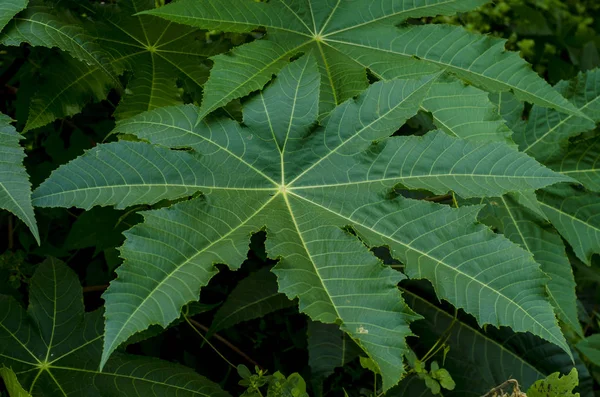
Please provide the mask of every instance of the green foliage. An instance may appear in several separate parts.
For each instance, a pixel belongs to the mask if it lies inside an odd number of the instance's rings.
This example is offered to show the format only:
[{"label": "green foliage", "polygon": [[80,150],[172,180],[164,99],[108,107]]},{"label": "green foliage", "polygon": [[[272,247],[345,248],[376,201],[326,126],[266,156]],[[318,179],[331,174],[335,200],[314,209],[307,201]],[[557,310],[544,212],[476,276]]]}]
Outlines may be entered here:
[{"label": "green foliage", "polygon": [[16,375],[12,369],[4,367],[0,367],[0,379],[3,379],[4,382],[10,397],[32,397],[29,393],[23,389],[18,380]]},{"label": "green foliage", "polygon": [[0,165],[2,168],[0,175],[0,208],[8,210],[12,212],[16,215],[28,226],[39,243],[39,235],[32,204],[31,203],[31,187],[27,173],[23,165],[23,160],[25,157],[24,151],[19,142],[22,138],[11,125],[11,119],[0,112],[0,152],[1,156]]},{"label": "green foliage", "polygon": [[[592,395],[599,379],[597,289],[600,246],[600,70],[591,68],[595,47],[593,23],[572,13],[597,8],[584,2],[562,6],[551,1],[507,0],[489,8],[484,0],[307,0],[212,0],[75,2],[70,0],[8,1],[0,6],[0,209],[0,286],[0,392],[38,396],[176,395],[298,397],[344,394],[348,396],[481,396],[506,384],[529,388],[528,395]],[[556,40],[577,60],[565,73],[569,78],[550,85],[501,39],[475,32],[511,25],[500,33],[542,72],[549,66],[538,46]],[[582,43],[563,42],[552,17],[577,23]],[[522,10],[524,20],[513,23],[511,17]]]}]

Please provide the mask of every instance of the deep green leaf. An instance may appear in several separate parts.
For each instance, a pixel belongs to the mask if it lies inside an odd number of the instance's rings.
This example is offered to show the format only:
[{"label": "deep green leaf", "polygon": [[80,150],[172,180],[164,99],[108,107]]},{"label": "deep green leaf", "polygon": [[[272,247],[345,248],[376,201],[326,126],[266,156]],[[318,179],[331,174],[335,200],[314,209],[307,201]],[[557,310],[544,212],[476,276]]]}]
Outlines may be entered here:
[{"label": "deep green leaf", "polygon": [[534,106],[531,111],[527,123],[521,124],[514,129],[515,133],[513,138],[519,145],[520,150],[534,157],[542,162],[552,161],[563,156],[569,138],[576,136],[595,127],[595,123],[600,122],[600,69],[578,74],[580,75],[569,81],[561,81],[555,88],[577,108],[586,118],[560,113],[555,110]]},{"label": "deep green leaf", "polygon": [[592,362],[595,366],[600,366],[600,334],[593,334],[581,340],[577,343],[576,348]]},{"label": "deep green leaf", "polygon": [[545,188],[538,195],[542,208],[551,222],[565,239],[569,242],[578,258],[586,264],[591,264],[591,255],[600,253],[600,194],[579,190],[565,184]]},{"label": "deep green leaf", "polygon": [[[447,354],[441,351],[435,357],[450,373],[456,383],[454,391],[443,391],[444,396],[461,397],[468,396],[479,397],[509,379],[516,379],[522,388],[527,388],[535,382],[556,371],[567,373],[574,367],[569,355],[554,345],[528,334],[516,334],[505,328],[498,330],[488,327],[487,332],[475,326],[470,318],[456,317],[440,308],[439,304],[431,302],[413,292],[404,290],[404,296],[411,307],[418,313],[423,316],[423,320],[415,321],[411,327],[419,338],[412,339],[418,351],[424,354],[441,338],[449,347]],[[388,393],[389,397],[411,396],[432,397],[424,382],[416,376],[411,376],[402,381],[400,385]],[[576,365],[581,378],[582,396],[592,397],[593,382],[584,364],[577,358]]]},{"label": "deep green leaf", "polygon": [[66,56],[55,55],[42,69],[43,82],[31,101],[28,118],[24,131],[28,131],[45,125],[59,118],[75,115],[80,112],[88,102],[98,102],[105,99],[111,89],[117,86],[114,79],[104,72],[96,65],[90,65]]},{"label": "deep green leaf", "polygon": [[28,43],[33,46],[41,46],[51,48],[56,47],[68,53],[73,57],[89,65],[94,65],[110,76],[114,76],[114,70],[108,62],[107,56],[101,48],[90,36],[85,33],[83,28],[73,23],[69,20],[56,15],[51,7],[41,6],[35,6],[27,9],[12,20],[0,34],[0,44],[12,46],[17,46],[24,42]]},{"label": "deep green leaf", "polygon": [[589,190],[600,193],[600,137],[597,137],[579,142],[575,145],[562,157],[553,162],[547,165],[564,175],[572,177],[578,181]]},{"label": "deep green leaf", "polygon": [[342,367],[359,356],[362,352],[355,342],[337,327],[330,324],[324,324],[320,322],[310,321],[308,324],[308,345],[309,363],[312,375],[319,381],[327,377],[332,374],[336,368]]},{"label": "deep green leaf", "polygon": [[550,278],[547,288],[550,299],[560,320],[564,322],[579,335],[583,337],[583,331],[577,317],[577,311],[575,289],[575,283],[571,266],[566,254],[564,244],[558,234],[552,230],[542,226],[544,220],[535,213],[519,204],[513,197],[507,195],[500,197],[486,200],[486,209],[483,215],[485,223],[495,227],[509,239],[531,253],[535,261],[540,264],[541,268]]},{"label": "deep green leaf", "polygon": [[39,235],[31,200],[31,185],[29,181],[29,177],[23,165],[23,161],[25,157],[24,149],[20,146],[19,142],[22,138],[10,124],[11,120],[8,116],[0,113],[0,208],[5,209],[10,211],[20,218],[29,228],[39,244]]},{"label": "deep green leaf", "polygon": [[293,302],[289,300],[283,295],[278,292],[276,277],[266,267],[250,275],[238,283],[236,287],[229,295],[224,303],[215,314],[209,333],[214,333],[242,322],[257,318],[262,317],[270,313],[293,305]]},{"label": "deep green leaf", "polygon": [[[238,64],[228,76],[226,90],[236,96],[242,96],[250,92],[250,88],[263,85],[267,69],[262,65],[272,65],[300,52],[316,54],[322,78],[320,102],[320,114],[326,114],[336,106],[367,87],[366,68],[384,79],[418,77],[444,69],[469,82],[491,91],[513,91],[520,99],[555,108],[571,114],[579,114],[575,107],[563,98],[533,72],[517,54],[504,52],[504,41],[466,32],[462,28],[439,25],[430,25],[396,28],[397,25],[409,18],[451,14],[472,9],[483,4],[484,0],[452,1],[361,0],[352,2],[342,2],[273,0],[267,3],[248,0],[239,0],[224,2],[213,0],[198,2],[194,0],[181,0],[155,10],[146,12],[172,21],[202,28],[238,32],[248,32],[259,26],[267,27],[267,40],[278,43],[278,52],[265,57],[262,50],[250,51],[251,47],[265,46],[259,41],[246,46],[247,61]],[[213,99],[203,101],[200,118],[223,104]],[[249,74],[244,71],[250,65],[261,65],[261,74]],[[216,81],[225,70],[216,66],[211,73]]]},{"label": "deep green leaf", "polygon": [[156,397],[167,395],[221,397],[229,396],[215,384],[184,367],[152,358],[122,354],[115,354],[105,366],[103,372],[97,371],[102,341],[102,312],[83,313],[82,289],[74,272],[57,260],[49,259],[39,266],[31,281],[30,302],[27,312],[12,298],[0,295],[0,363],[12,367],[22,385],[34,396],[71,396],[144,395]]},{"label": "deep green leaf", "polygon": [[142,112],[165,106],[183,103],[177,84],[177,79],[184,79],[197,89],[204,84],[208,76],[208,67],[203,63],[207,56],[211,56],[227,48],[217,43],[207,47],[204,33],[196,29],[172,23],[147,15],[132,15],[147,10],[152,10],[155,6],[155,0],[123,0],[116,4],[100,7],[101,15],[94,27],[94,36],[104,50],[112,56],[111,63],[116,69],[131,71],[132,75],[115,115],[119,119],[124,119]]}]

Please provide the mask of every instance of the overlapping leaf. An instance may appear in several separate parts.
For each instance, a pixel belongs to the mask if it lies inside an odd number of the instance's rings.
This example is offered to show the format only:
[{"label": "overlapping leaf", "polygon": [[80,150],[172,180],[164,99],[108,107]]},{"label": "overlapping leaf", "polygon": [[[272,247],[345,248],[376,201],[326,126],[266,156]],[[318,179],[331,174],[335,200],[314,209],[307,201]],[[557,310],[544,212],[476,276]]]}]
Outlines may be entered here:
[{"label": "overlapping leaf", "polygon": [[[451,14],[472,9],[484,4],[486,0],[451,1],[361,0],[352,2],[276,0],[267,3],[248,0],[239,0],[224,2],[216,0],[181,0],[147,13],[170,20],[202,28],[246,33],[262,25],[267,28],[267,42],[261,40],[238,49],[236,56],[238,62],[232,62],[223,57],[218,57],[206,87],[206,94],[200,113],[200,118],[233,99],[244,95],[265,84],[270,74],[276,72],[290,56],[302,52],[317,55],[322,79],[320,102],[320,114],[326,114],[339,104],[367,87],[366,68],[383,79],[419,77],[444,68],[462,79],[490,91],[513,91],[520,99],[555,108],[568,113],[579,114],[575,107],[563,98],[532,71],[517,54],[504,52],[504,41],[470,33],[459,27],[435,25],[396,27],[408,18]],[[230,73],[225,81],[221,77],[226,70]]]},{"label": "overlapping leaf", "polygon": [[64,55],[55,55],[43,67],[41,71],[41,82],[37,91],[31,100],[27,122],[24,131],[28,131],[45,125],[59,118],[70,116],[78,114],[88,102],[98,102],[105,99],[112,88],[117,87],[115,80],[96,65],[89,65]]},{"label": "overlapping leaf", "polygon": [[351,338],[341,331],[334,325],[311,321],[309,321],[307,330],[308,336],[308,344],[309,364],[311,368],[311,372],[317,380],[322,380],[332,374],[336,368],[342,367],[359,356],[361,351]]},{"label": "overlapping leaf", "polygon": [[[117,131],[136,135],[151,144],[122,142],[99,146],[58,170],[34,192],[37,206],[131,205],[167,197],[174,198],[200,191],[205,195],[145,214],[145,222],[130,230],[121,252],[125,261],[104,297],[107,303],[104,360],[128,337],[156,323],[165,326],[178,317],[182,305],[197,298],[200,289],[216,271],[213,264],[224,263],[235,269],[245,259],[249,234],[266,227],[268,256],[281,259],[275,268],[280,290],[290,298],[298,298],[300,310],[319,322],[336,323],[355,340],[376,365],[386,390],[398,382],[403,372],[404,337],[410,334],[408,324],[416,317],[405,305],[395,285],[404,275],[386,267],[362,244],[387,245],[407,266],[408,276],[431,279],[440,297],[474,314],[481,324],[505,325],[536,334],[568,350],[544,293],[546,278],[527,252],[475,222],[479,207],[453,208],[393,196],[392,189],[396,184],[438,192],[454,190],[466,196],[503,194],[509,191],[534,189],[566,179],[501,143],[478,145],[436,131],[423,137],[390,137],[401,124],[415,114],[437,76],[376,83],[357,99],[345,102],[316,126],[320,81],[317,62],[308,54],[286,67],[271,85],[244,104],[244,125],[228,119],[207,119],[195,126],[198,108],[191,106],[161,108],[118,123]],[[158,161],[162,156],[165,170],[180,170],[167,176],[139,163],[144,158]],[[164,187],[173,181],[183,189],[168,195]],[[121,161],[120,170],[141,170],[117,173],[107,164]],[[346,229],[349,224],[362,237],[362,241]]]},{"label": "overlapping leaf", "polygon": [[471,86],[466,85],[460,81],[447,79],[433,86],[423,104],[423,109],[432,113],[436,126],[440,129],[452,136],[483,143],[496,142],[501,142],[514,145],[511,138],[512,132],[506,125],[499,113],[497,106],[490,101],[486,92]]},{"label": "overlapping leaf", "polygon": [[20,218],[29,228],[39,244],[39,234],[31,200],[31,185],[29,181],[29,177],[23,165],[23,161],[25,157],[24,149],[19,144],[21,137],[10,123],[11,119],[0,112],[0,208],[5,209],[10,211]]},{"label": "overlapping leaf", "polygon": [[[137,12],[153,8],[155,4],[153,0],[125,0],[116,5],[97,6],[93,20],[88,20],[80,25],[59,26],[69,34],[85,39],[85,46],[92,48],[96,57],[102,62],[92,62],[82,57],[83,63],[54,59],[42,71],[45,82],[33,98],[26,130],[42,126],[58,118],[77,114],[87,102],[105,99],[111,88],[118,88],[120,83],[110,76],[128,71],[132,74],[116,112],[117,118],[125,118],[154,108],[183,103],[178,81],[185,83],[189,90],[199,91],[208,76],[208,67],[203,63],[207,57],[227,48],[218,42],[207,46],[204,33],[196,29],[172,23],[150,16],[132,16]],[[20,37],[15,33],[5,39],[7,44],[15,44],[26,39],[33,44],[38,43],[27,37]],[[59,10],[44,10],[49,18],[59,19],[56,15]],[[62,45],[60,49],[69,49]]]},{"label": "overlapping leaf", "polygon": [[509,239],[530,252],[541,266],[541,268],[551,279],[548,283],[548,292],[552,303],[559,318],[582,337],[583,332],[577,316],[577,311],[575,289],[575,283],[570,263],[566,255],[564,244],[557,233],[541,226],[544,220],[537,214],[520,205],[518,200],[509,195],[486,200],[485,223],[494,226]]},{"label": "overlapping leaf", "polygon": [[222,47],[216,43],[212,46],[207,46],[204,33],[196,29],[168,22],[155,17],[144,15],[132,15],[140,12],[153,9],[155,5],[154,0],[127,0],[118,2],[118,7],[108,5],[98,8],[103,17],[99,19],[94,36],[104,50],[111,54],[113,63],[115,68],[132,72],[132,77],[128,84],[123,98],[116,111],[116,117],[123,119],[148,110],[183,103],[176,83],[178,79],[184,79],[199,89],[208,76],[208,67],[202,63],[206,56],[215,55]]},{"label": "overlapping leaf", "polygon": [[100,396],[124,394],[131,395],[164,396],[164,395],[222,397],[230,396],[215,384],[184,367],[155,359],[128,355],[120,353],[114,355],[101,372],[97,371],[102,341],[102,316],[100,311],[83,313],[82,291],[75,273],[58,261],[50,259],[39,266],[32,280],[29,307],[26,312],[12,297],[0,296],[0,362],[14,370],[20,383],[34,396]]},{"label": "overlapping leaf", "polygon": [[90,36],[85,33],[84,29],[66,18],[61,17],[55,13],[53,7],[36,5],[28,8],[13,19],[0,34],[0,44],[17,46],[24,42],[34,46],[41,46],[51,48],[56,47],[68,53],[73,57],[89,65],[93,65],[110,76],[114,76],[114,72],[108,62],[105,52],[98,46]]},{"label": "overlapping leaf", "polygon": [[548,164],[552,168],[564,175],[570,176],[578,181],[584,186],[591,191],[600,192],[600,137],[584,140],[574,145],[570,149],[562,158]]},{"label": "overlapping leaf", "polygon": [[542,209],[554,226],[569,243],[580,260],[589,265],[593,254],[600,253],[600,194],[579,190],[565,184],[543,189],[538,195]]},{"label": "overlapping leaf", "polygon": [[569,139],[594,128],[596,123],[600,122],[600,70],[596,69],[579,75],[570,81],[562,81],[554,87],[578,108],[587,118],[564,114],[551,109],[535,106],[532,109],[527,122],[516,126],[513,138],[519,145],[519,149],[542,162],[555,161],[563,156]]}]

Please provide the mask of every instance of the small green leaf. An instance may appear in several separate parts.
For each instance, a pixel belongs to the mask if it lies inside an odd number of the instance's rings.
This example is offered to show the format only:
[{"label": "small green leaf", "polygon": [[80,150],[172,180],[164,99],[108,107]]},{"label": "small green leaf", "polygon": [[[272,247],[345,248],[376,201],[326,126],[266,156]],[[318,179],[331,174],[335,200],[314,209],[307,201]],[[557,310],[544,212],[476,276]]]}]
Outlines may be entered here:
[{"label": "small green leaf", "polygon": [[538,381],[527,390],[527,397],[579,397],[580,393],[573,393],[573,389],[579,384],[577,368],[573,368],[568,375],[561,375],[557,372],[550,375],[545,379]]}]

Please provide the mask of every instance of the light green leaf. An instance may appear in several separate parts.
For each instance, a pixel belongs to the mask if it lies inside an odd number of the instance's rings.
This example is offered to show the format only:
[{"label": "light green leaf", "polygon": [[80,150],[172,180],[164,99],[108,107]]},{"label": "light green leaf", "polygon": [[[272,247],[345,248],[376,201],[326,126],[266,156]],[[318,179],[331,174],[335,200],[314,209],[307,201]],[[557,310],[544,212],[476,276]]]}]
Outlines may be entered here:
[{"label": "light green leaf", "polygon": [[[247,32],[259,26],[267,27],[267,40],[287,47],[279,52],[279,60],[285,60],[296,52],[312,53],[317,56],[322,78],[320,102],[320,114],[326,114],[336,106],[367,87],[365,69],[369,69],[377,76],[385,79],[418,77],[445,69],[466,81],[491,91],[513,91],[518,98],[573,114],[580,114],[575,107],[563,98],[529,68],[517,54],[504,52],[504,41],[466,32],[463,28],[438,25],[415,26],[398,28],[399,24],[409,18],[451,14],[472,9],[487,2],[483,0],[451,1],[362,0],[351,2],[325,2],[318,0],[303,2],[276,0],[267,3],[248,0],[223,1],[213,0],[198,2],[194,0],[181,0],[155,10],[145,12],[176,22],[207,29],[241,32]],[[264,66],[276,62],[273,56],[265,57],[260,49],[253,53],[249,48],[263,45],[258,41],[246,46],[245,53],[253,59],[237,65],[228,80],[229,91],[240,97],[250,92],[250,87],[264,84],[264,73],[257,75],[257,83],[250,84],[244,69],[250,64]],[[200,114],[201,119],[221,104],[213,100],[204,100]],[[215,67],[211,73],[215,78],[226,70]]]},{"label": "light green leaf", "polygon": [[588,337],[581,340],[576,344],[576,348],[592,362],[595,366],[600,366],[600,334],[593,334]]},{"label": "light green leaf", "polygon": [[540,264],[541,268],[551,279],[548,283],[547,288],[551,303],[554,307],[559,319],[564,322],[579,335],[583,337],[583,331],[577,317],[577,310],[575,288],[576,286],[571,265],[567,257],[564,245],[559,235],[552,230],[542,227],[544,220],[535,213],[519,204],[512,196],[506,196],[484,200],[487,205],[483,215],[483,222],[495,227],[509,239],[531,253],[535,261]]},{"label": "light green leaf", "polygon": [[600,70],[596,69],[579,75],[570,81],[562,81],[555,86],[556,90],[566,97],[586,118],[560,113],[555,110],[534,106],[531,111],[527,123],[523,123],[514,128],[515,133],[512,138],[519,144],[519,149],[542,162],[555,161],[563,156],[569,138],[576,136],[595,127],[595,123],[600,122]]},{"label": "light green leaf", "polygon": [[[386,184],[369,178],[376,175],[364,171],[373,159],[373,146],[381,148],[379,164],[390,164],[395,152],[384,149],[406,145],[415,153],[425,153],[431,161],[440,162],[440,171],[451,175],[456,163],[443,160],[446,155],[462,161],[472,153],[479,153],[456,169],[469,177],[464,181],[447,176],[442,183],[426,176],[430,168],[422,169],[409,187],[470,191],[463,184],[475,180],[491,192],[532,188],[531,183],[550,183],[560,177],[499,142],[486,147],[436,132],[425,137],[391,137],[401,124],[416,113],[438,74],[417,80],[400,80],[376,83],[357,99],[350,100],[331,112],[320,125],[316,125],[319,80],[318,63],[308,54],[286,66],[271,85],[244,104],[244,125],[228,119],[207,118],[195,127],[195,106],[163,108],[120,122],[116,131],[135,135],[158,146],[154,149],[167,157],[164,147],[189,148],[193,153],[171,152],[172,156],[186,154],[199,163],[186,175],[204,195],[163,209],[144,213],[146,221],[130,230],[121,252],[125,261],[104,297],[107,305],[104,361],[125,339],[155,323],[165,326],[178,317],[182,305],[197,298],[200,289],[216,271],[213,265],[220,262],[236,269],[245,258],[250,234],[266,228],[268,256],[280,259],[275,268],[280,290],[290,298],[299,298],[299,309],[316,321],[338,324],[364,351],[382,374],[384,391],[396,384],[404,372],[402,356],[407,350],[405,340],[415,316],[405,305],[395,285],[405,276],[383,265],[362,242],[372,246],[388,245],[407,266],[409,276],[429,278],[437,288],[440,297],[476,315],[481,323],[510,326],[520,331],[530,331],[567,349],[544,291],[546,279],[528,253],[476,223],[477,207],[454,209],[436,204],[399,198],[390,193],[391,187],[406,180]],[[83,195],[68,201],[68,205],[106,204],[107,198],[97,199]],[[515,173],[503,173],[505,157],[515,156],[511,161],[524,165]],[[46,183],[60,193],[61,183],[71,187],[71,182],[52,177]],[[378,166],[372,170],[384,178],[386,167]],[[352,175],[351,183],[339,184],[341,176]],[[103,189],[112,187],[96,177]],[[348,226],[360,233],[362,241],[353,234]],[[82,183],[72,191],[90,188]],[[326,177],[318,187],[313,180]],[[502,176],[485,180],[498,171]],[[115,188],[128,185],[119,180]],[[536,178],[527,177],[530,168]]]},{"label": "light green leaf", "polygon": [[0,363],[12,367],[20,383],[34,396],[87,396],[94,397],[123,394],[128,395],[143,395],[157,397],[167,395],[219,397],[229,396],[215,384],[185,367],[147,357],[140,357],[124,354],[115,354],[101,372],[97,371],[102,337],[102,311],[84,313],[82,291],[76,274],[65,265],[55,259],[50,259],[39,265],[32,279],[27,313],[12,297],[0,296]]},{"label": "light green leaf", "polygon": [[557,372],[550,375],[545,379],[538,381],[527,390],[527,397],[579,397],[580,393],[573,393],[573,389],[578,386],[578,376],[577,369],[573,368],[568,375],[561,375]]},{"label": "light green leaf", "polygon": [[555,161],[548,164],[549,167],[564,175],[572,177],[578,181],[589,190],[600,193],[600,136],[592,139],[584,140],[576,144],[563,156]]},{"label": "light green leaf", "polygon": [[473,197],[492,196],[505,192],[534,189],[564,180],[562,177],[542,166],[531,158],[512,149],[503,143],[479,144],[460,139],[453,138],[440,132],[431,132],[422,137],[399,137],[371,144],[367,151],[361,152],[362,147],[357,147],[357,155],[350,157],[354,142],[348,143],[343,150],[333,150],[325,154],[323,159],[300,174],[302,182],[297,183],[304,188],[318,190],[325,187],[354,188],[364,184],[364,189],[369,189],[373,186],[392,187],[399,184],[412,189],[426,189],[438,194],[443,194],[453,190],[462,197]]},{"label": "light green leaf", "polygon": [[344,333],[335,325],[320,323],[322,322],[309,321],[308,326],[308,343],[309,365],[313,376],[320,380],[324,379],[333,373],[335,368],[342,367],[359,356],[362,352],[355,342]]},{"label": "light green leaf", "polygon": [[[234,99],[242,97],[251,92],[262,89],[266,83],[286,65],[290,58],[299,48],[291,48],[285,43],[278,43],[264,40],[260,40],[250,44],[246,44],[235,48],[229,53],[212,57],[213,65],[210,76],[205,85],[202,105],[195,117],[199,120],[218,108],[225,105]],[[235,77],[231,74],[235,70]]]},{"label": "light green leaf", "polygon": [[23,165],[23,161],[25,157],[24,149],[20,146],[19,142],[22,138],[10,123],[11,119],[7,116],[0,113],[0,208],[5,209],[10,211],[20,218],[28,227],[39,244],[39,234],[31,200],[31,186],[28,175]]},{"label": "light green leaf", "polygon": [[194,155],[183,151],[174,151],[140,142],[121,141],[104,145],[97,146],[69,163],[60,167],[34,191],[33,200],[35,206],[48,207],[70,207],[75,206],[87,209],[99,204],[115,205],[118,209],[141,203],[152,204],[164,199],[174,199],[191,195],[202,188],[210,186],[211,177],[209,172],[205,171]]},{"label": "light green leaf", "polygon": [[0,6],[0,30],[1,32],[6,25],[14,16],[27,7],[28,0],[4,0]]},{"label": "light green leaf", "polygon": [[542,208],[551,222],[565,239],[569,242],[578,258],[586,264],[591,265],[591,258],[594,253],[600,253],[600,194],[582,191],[565,184],[545,188],[537,195]]},{"label": "light green leaf", "polygon": [[293,302],[289,300],[277,290],[277,281],[275,276],[266,268],[249,275],[238,284],[229,295],[224,303],[215,314],[209,333],[211,334],[240,323],[246,321],[264,316],[270,313],[293,305]]},{"label": "light green leaf", "polygon": [[490,101],[486,92],[452,79],[446,79],[433,85],[422,105],[423,109],[432,113],[436,126],[443,131],[452,136],[482,143],[499,142],[514,145],[511,138],[512,132],[506,125],[499,113],[497,107]]},{"label": "light green leaf", "polygon": [[5,367],[0,367],[0,379],[2,379],[6,388],[8,392],[8,397],[31,397],[31,394],[24,390],[18,380],[16,375],[12,369]]}]

